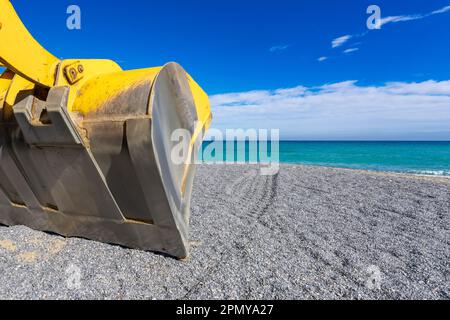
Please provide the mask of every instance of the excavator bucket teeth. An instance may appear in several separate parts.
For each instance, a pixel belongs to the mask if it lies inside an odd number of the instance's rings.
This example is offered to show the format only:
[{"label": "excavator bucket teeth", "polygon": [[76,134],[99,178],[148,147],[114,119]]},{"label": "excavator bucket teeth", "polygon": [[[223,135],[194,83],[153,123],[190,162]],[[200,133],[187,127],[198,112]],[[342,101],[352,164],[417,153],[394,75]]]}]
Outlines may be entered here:
[{"label": "excavator bucket teeth", "polygon": [[[110,60],[57,60],[44,71],[40,60],[35,61],[41,68],[27,74],[31,62],[29,58],[22,64],[12,47],[3,56],[4,40],[10,30],[19,29],[25,41],[33,40],[28,49],[38,43],[21,26],[7,25],[21,22],[8,0],[0,0],[0,21],[6,34],[0,33],[0,60],[7,69],[0,78],[0,223],[6,225],[21,225],[70,237],[78,237],[140,249],[162,252],[180,258],[188,257],[190,200],[195,170],[195,162],[201,140],[211,121],[211,112],[207,96],[192,78],[177,63],[170,63],[162,67],[125,71]],[[36,45],[37,59],[47,59],[52,56]],[[179,146],[185,146],[180,155]]]}]

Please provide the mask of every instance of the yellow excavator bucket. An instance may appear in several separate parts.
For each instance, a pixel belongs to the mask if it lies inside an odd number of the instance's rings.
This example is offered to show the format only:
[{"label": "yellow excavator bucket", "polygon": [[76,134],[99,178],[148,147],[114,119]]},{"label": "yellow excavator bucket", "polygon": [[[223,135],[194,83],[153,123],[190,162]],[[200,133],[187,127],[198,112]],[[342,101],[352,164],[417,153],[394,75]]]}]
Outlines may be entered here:
[{"label": "yellow excavator bucket", "polygon": [[[195,169],[194,164],[200,143],[211,122],[211,112],[208,97],[193,79],[176,63],[169,63],[162,67],[125,71],[113,61],[80,59],[60,60],[45,50],[29,33],[17,15],[9,0],[0,0],[0,65],[6,69],[0,77],[0,225],[25,225],[38,230],[52,232],[66,236],[74,236],[146,250],[162,252],[183,259],[189,254],[188,242],[190,199]],[[172,159],[172,151],[179,141],[172,140],[172,132],[180,128],[189,133],[189,161],[181,163]]]}]

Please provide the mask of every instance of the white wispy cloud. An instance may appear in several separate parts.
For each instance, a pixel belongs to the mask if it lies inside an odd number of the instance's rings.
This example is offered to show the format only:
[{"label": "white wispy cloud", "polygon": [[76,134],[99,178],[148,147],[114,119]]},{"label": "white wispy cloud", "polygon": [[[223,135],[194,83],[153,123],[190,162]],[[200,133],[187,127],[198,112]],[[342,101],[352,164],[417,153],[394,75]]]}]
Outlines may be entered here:
[{"label": "white wispy cloud", "polygon": [[320,62],[322,62],[328,59],[328,57],[322,56],[323,57],[319,57],[317,60]]},{"label": "white wispy cloud", "polygon": [[269,49],[270,52],[282,51],[287,49],[292,45],[288,44],[286,45],[282,45],[274,46]]},{"label": "white wispy cloud", "polygon": [[213,126],[220,129],[233,128],[280,128],[282,138],[321,139],[430,139],[444,136],[450,139],[450,81],[436,81],[432,80],[416,83],[395,82],[377,86],[360,86],[356,80],[342,82],[313,87],[300,86],[275,90],[262,90],[214,95],[211,99],[215,119]]},{"label": "white wispy cloud", "polygon": [[441,14],[445,13],[450,11],[450,6],[446,6],[446,7],[441,8],[425,14],[415,14],[405,15],[389,16],[381,19],[381,24],[382,26],[389,23],[393,23],[404,22],[423,19],[434,15]]},{"label": "white wispy cloud", "polygon": [[344,49],[343,53],[347,54],[358,51],[360,49],[358,48],[350,48],[345,50]]},{"label": "white wispy cloud", "polygon": [[352,38],[352,35],[346,35],[339,37],[332,40],[332,48],[336,48],[341,46],[346,43],[346,42]]},{"label": "white wispy cloud", "polygon": [[[381,26],[383,26],[392,23],[408,22],[409,21],[420,20],[432,16],[445,13],[450,12],[450,6],[446,6],[428,13],[422,14],[416,14],[400,15],[383,17],[381,20]],[[331,43],[332,48],[336,48],[342,46],[346,43],[353,38],[359,38],[363,37],[369,33],[364,31],[364,33],[351,35],[344,35],[340,37],[333,39]],[[348,52],[343,51],[347,54]]]},{"label": "white wispy cloud", "polygon": [[450,5],[445,7],[444,7],[440,9],[434,11],[430,14],[439,14],[444,13],[450,11]]},{"label": "white wispy cloud", "polygon": [[423,19],[423,16],[421,15],[401,15],[399,16],[391,16],[385,17],[381,19],[381,26],[383,26],[389,23],[394,23],[410,21],[416,20]]}]

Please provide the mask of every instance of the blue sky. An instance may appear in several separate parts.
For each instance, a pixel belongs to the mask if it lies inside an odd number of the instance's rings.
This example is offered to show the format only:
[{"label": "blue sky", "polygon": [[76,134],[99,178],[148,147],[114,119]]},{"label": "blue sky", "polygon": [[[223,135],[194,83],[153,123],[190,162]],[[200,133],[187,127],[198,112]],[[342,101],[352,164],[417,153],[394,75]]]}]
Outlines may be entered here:
[{"label": "blue sky", "polygon": [[[254,127],[279,128],[283,139],[357,139],[450,140],[450,10],[446,9],[450,1],[419,1],[415,0],[377,1],[350,0],[344,1],[205,1],[201,0],[181,1],[51,1],[47,0],[22,2],[12,0],[22,19],[37,39],[54,54],[63,58],[112,58],[127,69],[161,65],[169,61],[177,61],[185,67],[211,96],[215,115],[214,125],[222,129],[233,127]],[[66,7],[71,4],[79,5],[82,13],[82,30],[71,31],[66,28]],[[372,4],[379,5],[384,23],[381,29],[368,32],[366,8]]]}]

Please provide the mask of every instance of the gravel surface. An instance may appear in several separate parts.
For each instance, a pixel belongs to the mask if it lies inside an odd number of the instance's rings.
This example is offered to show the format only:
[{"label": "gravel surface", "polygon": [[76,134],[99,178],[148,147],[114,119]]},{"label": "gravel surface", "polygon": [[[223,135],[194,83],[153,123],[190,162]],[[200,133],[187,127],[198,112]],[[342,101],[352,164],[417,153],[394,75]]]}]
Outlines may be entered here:
[{"label": "gravel surface", "polygon": [[192,255],[188,261],[180,261],[160,255],[76,238],[67,239],[21,227],[0,227],[0,298],[55,299],[201,299],[222,298],[229,299],[450,299],[450,179],[431,178],[314,167],[283,165],[276,176],[260,176],[257,166],[233,166],[203,165],[198,168],[192,204],[191,235]]}]

